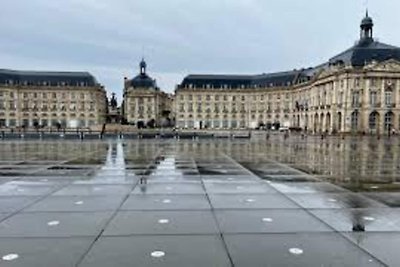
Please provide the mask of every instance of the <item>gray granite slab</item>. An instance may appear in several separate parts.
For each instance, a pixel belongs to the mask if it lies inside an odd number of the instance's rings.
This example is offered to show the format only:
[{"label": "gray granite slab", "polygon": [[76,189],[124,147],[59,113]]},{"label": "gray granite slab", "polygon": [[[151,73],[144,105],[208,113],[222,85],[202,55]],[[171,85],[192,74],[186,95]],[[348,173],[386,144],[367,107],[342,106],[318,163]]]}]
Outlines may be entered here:
[{"label": "gray granite slab", "polygon": [[[121,267],[142,266],[140,267],[154,266],[175,267],[179,266],[202,267],[230,267],[231,265],[222,241],[219,236],[160,236],[155,235],[151,236],[113,237],[103,237],[98,240],[79,266],[80,267],[105,267],[116,266]],[[165,254],[161,257],[153,257],[152,253],[159,256]]]}]

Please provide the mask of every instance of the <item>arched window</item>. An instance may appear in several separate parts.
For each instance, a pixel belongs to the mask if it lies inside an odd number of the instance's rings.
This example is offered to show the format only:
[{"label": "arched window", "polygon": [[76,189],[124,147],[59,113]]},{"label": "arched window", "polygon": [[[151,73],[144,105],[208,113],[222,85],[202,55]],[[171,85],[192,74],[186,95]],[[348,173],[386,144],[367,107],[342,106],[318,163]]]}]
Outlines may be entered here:
[{"label": "arched window", "polygon": [[379,113],[375,111],[373,112],[369,115],[369,129],[372,130],[376,130],[377,128],[379,116]]}]

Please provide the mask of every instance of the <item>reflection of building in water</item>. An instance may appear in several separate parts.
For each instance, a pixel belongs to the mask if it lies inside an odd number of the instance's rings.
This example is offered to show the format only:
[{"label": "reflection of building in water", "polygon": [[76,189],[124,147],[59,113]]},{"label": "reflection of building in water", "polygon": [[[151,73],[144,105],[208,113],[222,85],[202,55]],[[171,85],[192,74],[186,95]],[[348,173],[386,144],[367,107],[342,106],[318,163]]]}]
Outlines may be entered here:
[{"label": "reflection of building in water", "polygon": [[87,127],[104,123],[106,114],[106,93],[104,89],[91,74],[84,72],[47,72],[25,71],[0,70],[0,127],[46,127],[50,126],[55,127]]},{"label": "reflection of building in water", "polygon": [[393,128],[400,130],[400,48],[378,42],[373,37],[373,20],[367,15],[362,21],[360,38],[354,46],[317,67],[278,73],[255,75],[188,75],[176,89],[175,107],[177,126],[181,128],[254,128],[262,126],[268,128],[284,126],[298,127],[315,132],[351,132],[382,133],[387,132]]}]

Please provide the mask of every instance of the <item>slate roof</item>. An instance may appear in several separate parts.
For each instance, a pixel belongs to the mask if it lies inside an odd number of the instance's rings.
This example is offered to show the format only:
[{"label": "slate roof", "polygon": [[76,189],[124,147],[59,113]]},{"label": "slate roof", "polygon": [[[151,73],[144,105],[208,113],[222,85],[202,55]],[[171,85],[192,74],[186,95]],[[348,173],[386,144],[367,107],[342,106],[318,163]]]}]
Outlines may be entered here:
[{"label": "slate roof", "polygon": [[63,83],[69,86],[95,86],[100,84],[97,81],[94,76],[87,72],[56,72],[34,71],[18,71],[14,70],[0,69],[0,84],[28,85],[35,85],[37,86],[46,84],[48,86],[55,86],[59,85]]},{"label": "slate roof", "polygon": [[194,87],[192,88],[206,87],[208,86],[214,88],[229,88],[233,89],[246,88],[271,87],[282,86],[282,87],[291,85],[296,83],[302,79],[308,79],[307,75],[305,75],[305,70],[293,70],[293,71],[273,73],[256,75],[190,75],[185,78],[179,87]]},{"label": "slate roof", "polygon": [[361,40],[355,45],[349,49],[330,59],[329,62],[331,64],[344,63],[342,64],[350,65],[356,67],[361,67],[373,61],[382,62],[391,59],[395,59],[400,61],[400,48],[375,41],[371,38]]},{"label": "slate roof", "polygon": [[155,88],[157,87],[156,84],[155,80],[150,77],[145,73],[141,74],[140,74],[133,78],[130,83],[132,87],[141,87],[148,88],[152,87]]}]

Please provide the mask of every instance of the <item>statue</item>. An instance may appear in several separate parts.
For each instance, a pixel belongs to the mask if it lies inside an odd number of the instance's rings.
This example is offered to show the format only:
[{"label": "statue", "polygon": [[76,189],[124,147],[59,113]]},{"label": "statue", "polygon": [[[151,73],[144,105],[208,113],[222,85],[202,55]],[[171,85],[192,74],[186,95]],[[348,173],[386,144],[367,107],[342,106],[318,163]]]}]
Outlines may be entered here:
[{"label": "statue", "polygon": [[112,93],[112,95],[110,103],[112,109],[116,109],[118,104],[117,105],[117,100],[115,96],[115,93]]}]

